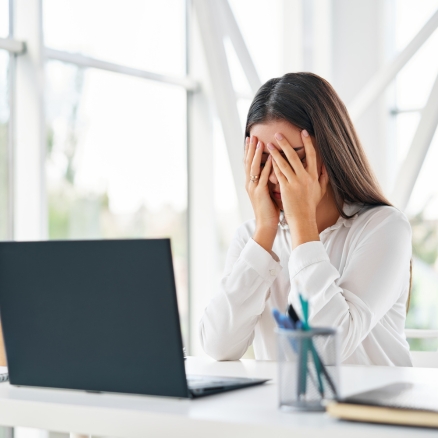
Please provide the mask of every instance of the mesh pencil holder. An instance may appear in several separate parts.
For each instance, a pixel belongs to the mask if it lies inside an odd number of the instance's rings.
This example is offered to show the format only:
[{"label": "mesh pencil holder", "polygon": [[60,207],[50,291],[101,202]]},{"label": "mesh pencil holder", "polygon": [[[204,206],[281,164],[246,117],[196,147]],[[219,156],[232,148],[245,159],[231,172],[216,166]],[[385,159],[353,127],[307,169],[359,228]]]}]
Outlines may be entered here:
[{"label": "mesh pencil holder", "polygon": [[331,328],[314,328],[307,331],[297,330],[277,329],[278,355],[278,370],[279,402],[281,410],[293,410],[320,411],[324,410],[324,401],[337,398],[339,382],[339,366],[338,341],[336,330]]}]

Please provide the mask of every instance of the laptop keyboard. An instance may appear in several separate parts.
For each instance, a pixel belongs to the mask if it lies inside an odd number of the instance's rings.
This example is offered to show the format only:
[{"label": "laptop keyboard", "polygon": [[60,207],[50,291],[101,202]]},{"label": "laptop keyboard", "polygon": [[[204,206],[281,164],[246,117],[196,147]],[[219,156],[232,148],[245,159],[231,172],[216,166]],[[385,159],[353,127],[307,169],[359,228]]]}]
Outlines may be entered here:
[{"label": "laptop keyboard", "polygon": [[187,376],[187,381],[189,389],[193,389],[209,387],[209,388],[214,387],[220,387],[225,386],[223,385],[227,383],[225,381],[219,378],[202,376]]},{"label": "laptop keyboard", "polygon": [[241,384],[249,379],[243,378],[223,377],[207,376],[191,375],[187,375],[187,381],[189,389],[206,388],[216,388],[229,386],[233,386]]}]

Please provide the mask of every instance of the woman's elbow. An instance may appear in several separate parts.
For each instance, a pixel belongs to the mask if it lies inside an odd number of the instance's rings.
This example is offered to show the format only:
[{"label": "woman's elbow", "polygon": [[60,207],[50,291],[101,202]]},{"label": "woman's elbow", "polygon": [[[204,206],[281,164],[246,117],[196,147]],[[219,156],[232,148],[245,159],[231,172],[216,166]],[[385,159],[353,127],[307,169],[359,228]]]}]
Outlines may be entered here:
[{"label": "woman's elbow", "polygon": [[240,360],[243,355],[238,354],[234,354],[231,352],[224,349],[219,348],[207,349],[209,348],[204,348],[205,353],[209,355],[212,358],[218,361],[229,361]]},{"label": "woman's elbow", "polygon": [[242,351],[235,350],[230,346],[230,342],[223,336],[209,336],[205,333],[205,329],[201,323],[200,328],[200,335],[201,345],[205,353],[212,358],[218,361],[227,361],[240,360],[244,353],[240,352]]}]

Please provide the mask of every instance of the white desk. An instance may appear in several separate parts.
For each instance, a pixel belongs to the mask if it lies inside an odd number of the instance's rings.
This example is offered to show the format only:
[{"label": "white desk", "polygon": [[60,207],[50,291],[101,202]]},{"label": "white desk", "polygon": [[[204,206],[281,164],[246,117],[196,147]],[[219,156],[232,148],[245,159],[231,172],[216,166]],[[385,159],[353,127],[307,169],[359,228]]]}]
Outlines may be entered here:
[{"label": "white desk", "polygon": [[[13,387],[6,383],[0,383],[0,425],[38,428],[52,431],[81,433],[102,436],[125,437],[188,437],[193,438],[240,437],[262,438],[293,437],[355,438],[402,437],[438,437],[438,431],[418,428],[406,428],[343,422],[332,419],[322,413],[286,413],[278,410],[276,378],[276,363],[245,360],[234,362],[218,362],[202,358],[189,358],[186,365],[188,373],[271,378],[275,380],[264,385],[193,400],[179,400],[166,398],[109,394],[93,394],[77,391],[24,388]],[[341,368],[342,390],[344,395],[397,381],[432,382],[438,383],[438,369],[412,368],[366,367],[353,366]]]}]

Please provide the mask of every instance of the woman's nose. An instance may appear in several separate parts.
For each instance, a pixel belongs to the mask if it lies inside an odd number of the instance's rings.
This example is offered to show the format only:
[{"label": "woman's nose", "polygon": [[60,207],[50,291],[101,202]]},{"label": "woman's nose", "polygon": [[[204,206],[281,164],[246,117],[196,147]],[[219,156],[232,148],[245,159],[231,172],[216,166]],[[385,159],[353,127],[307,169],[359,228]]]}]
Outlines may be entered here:
[{"label": "woman's nose", "polygon": [[271,168],[270,177],[269,175],[269,180],[272,184],[276,185],[279,184],[273,168]]}]

